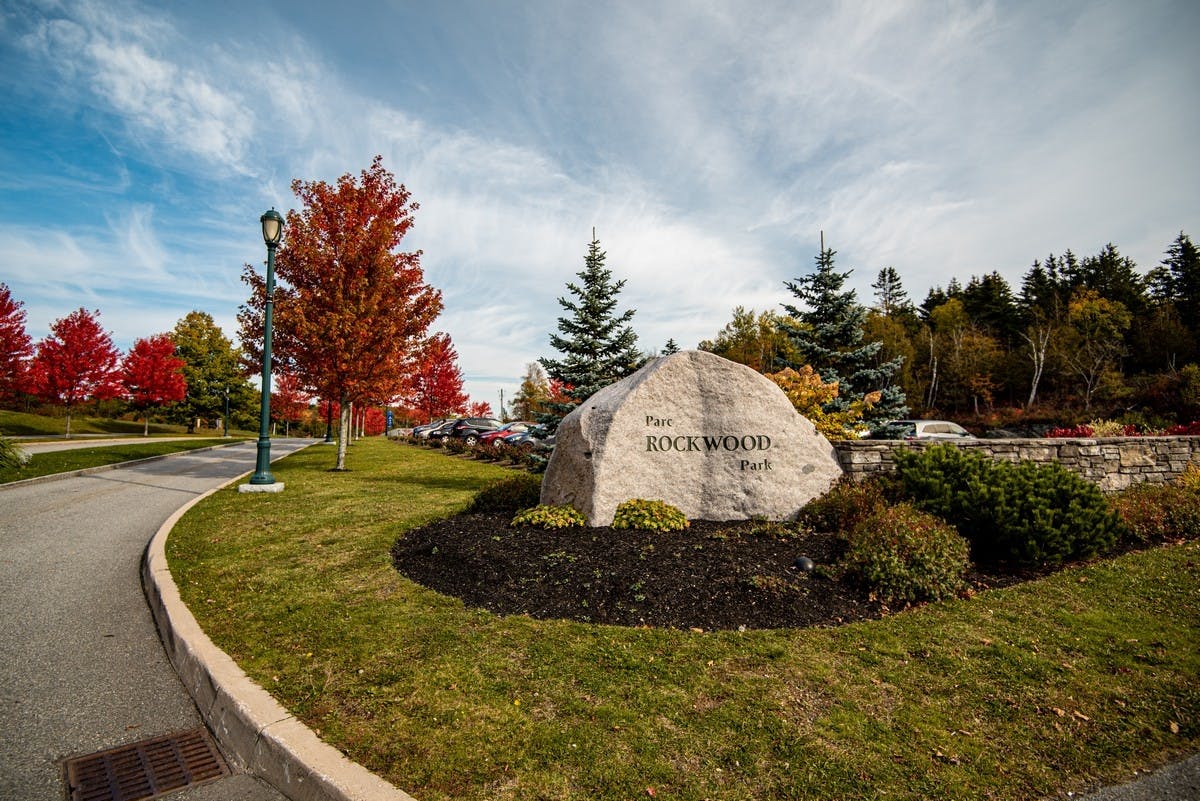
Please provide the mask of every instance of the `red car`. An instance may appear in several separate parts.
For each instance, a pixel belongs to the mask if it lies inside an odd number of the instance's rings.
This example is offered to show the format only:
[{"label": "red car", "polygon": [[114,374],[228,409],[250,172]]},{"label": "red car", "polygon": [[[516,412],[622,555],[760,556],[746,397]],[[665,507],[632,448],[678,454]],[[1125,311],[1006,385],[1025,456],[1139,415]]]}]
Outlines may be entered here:
[{"label": "red car", "polygon": [[525,432],[537,424],[527,421],[513,421],[502,426],[496,430],[483,433],[479,438],[479,443],[484,445],[489,444],[499,447],[503,444],[503,438],[510,435]]}]

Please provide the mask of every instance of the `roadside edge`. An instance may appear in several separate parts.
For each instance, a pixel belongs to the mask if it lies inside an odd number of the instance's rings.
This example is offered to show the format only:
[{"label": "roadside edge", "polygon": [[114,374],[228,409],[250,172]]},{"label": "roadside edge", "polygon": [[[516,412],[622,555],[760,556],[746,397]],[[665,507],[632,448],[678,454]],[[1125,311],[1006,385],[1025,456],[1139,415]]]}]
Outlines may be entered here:
[{"label": "roadside edge", "polygon": [[141,565],[143,588],[167,655],[183,684],[192,696],[203,719],[229,759],[250,774],[262,778],[293,801],[412,801],[416,800],[319,739],[315,733],[281,706],[266,690],[251,680],[230,656],[215,646],[183,603],[167,563],[165,543],[173,527],[189,509],[207,497],[243,479],[248,472],[189,501],[166,520],[148,544]]}]

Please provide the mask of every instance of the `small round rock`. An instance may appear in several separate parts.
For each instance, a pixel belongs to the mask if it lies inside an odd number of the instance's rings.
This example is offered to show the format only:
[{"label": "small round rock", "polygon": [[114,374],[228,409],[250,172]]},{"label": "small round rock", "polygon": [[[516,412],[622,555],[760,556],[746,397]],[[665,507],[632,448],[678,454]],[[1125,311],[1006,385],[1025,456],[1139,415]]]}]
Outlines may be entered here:
[{"label": "small round rock", "polygon": [[800,556],[793,562],[793,567],[805,573],[811,572],[815,566],[813,560],[806,556]]}]

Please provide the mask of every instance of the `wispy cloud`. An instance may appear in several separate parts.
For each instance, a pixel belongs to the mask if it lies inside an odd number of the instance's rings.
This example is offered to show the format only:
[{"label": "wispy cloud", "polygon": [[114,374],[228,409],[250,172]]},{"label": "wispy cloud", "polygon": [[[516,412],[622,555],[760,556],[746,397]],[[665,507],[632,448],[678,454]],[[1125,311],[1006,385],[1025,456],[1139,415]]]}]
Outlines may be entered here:
[{"label": "wispy cloud", "polygon": [[[767,309],[786,299],[781,282],[810,270],[821,229],[865,301],[877,269],[894,265],[917,300],[931,284],[997,269],[1015,283],[1031,260],[1070,247],[1086,253],[1111,240],[1148,268],[1178,230],[1195,224],[1200,110],[1188,101],[1200,63],[1188,34],[1200,21],[1196,4],[1164,0],[1127,8],[1119,4],[889,0],[827,4],[688,2],[473,4],[453,10],[376,7],[374,30],[349,33],[335,8],[248,6],[224,27],[189,7],[83,0],[51,6],[18,5],[1,35],[19,36],[23,56],[58,79],[46,92],[108,142],[104,165],[66,158],[57,180],[106,198],[87,223],[67,234],[46,223],[0,223],[5,271],[50,308],[55,290],[76,305],[103,301],[109,321],[137,327],[131,308],[143,288],[169,316],[202,306],[229,327],[246,290],[236,281],[240,263],[263,258],[254,228],[264,206],[291,207],[291,178],[330,180],[366,167],[377,152],[421,204],[407,248],[421,248],[428,278],[444,290],[448,308],[437,326],[452,333],[474,393],[493,399],[500,375],[515,389],[525,363],[546,353],[566,284],[580,268],[594,226],[646,347],[660,347],[669,337],[688,347],[720,329],[734,304]],[[4,173],[0,185],[32,195],[38,184]],[[269,41],[256,35],[263,20],[272,22]],[[51,279],[49,265],[71,262]]]}]

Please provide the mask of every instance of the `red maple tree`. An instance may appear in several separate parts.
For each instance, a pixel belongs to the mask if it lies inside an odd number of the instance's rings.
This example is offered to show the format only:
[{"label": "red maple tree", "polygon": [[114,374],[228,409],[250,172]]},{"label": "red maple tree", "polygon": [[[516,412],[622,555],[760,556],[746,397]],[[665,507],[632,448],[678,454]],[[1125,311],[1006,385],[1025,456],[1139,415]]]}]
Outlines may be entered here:
[{"label": "red maple tree", "polygon": [[472,417],[490,418],[493,417],[493,411],[489,402],[483,401],[476,401],[469,403],[467,410],[467,416]]},{"label": "red maple tree", "polygon": [[176,355],[174,340],[166,333],[137,340],[122,362],[121,379],[128,398],[134,409],[143,412],[145,420],[143,436],[148,436],[149,410],[182,400],[186,395],[187,384],[183,372],[186,362]]},{"label": "red maple tree", "polygon": [[24,390],[28,361],[33,352],[31,340],[25,329],[26,317],[22,302],[13,299],[9,288],[5,283],[0,283],[0,403],[10,402],[15,399],[18,393]]},{"label": "red maple tree", "polygon": [[[304,385],[321,397],[338,401],[343,411],[335,469],[344,469],[351,403],[388,403],[401,392],[425,333],[442,308],[441,292],[425,283],[419,253],[398,251],[401,240],[412,226],[416,206],[405,186],[397,183],[378,155],[358,179],[346,173],[333,186],[323,181],[293,181],[292,189],[304,206],[287,214],[284,241],[277,252],[276,271],[281,284],[274,296],[274,353],[281,366],[298,375]],[[247,265],[242,276],[253,294],[239,314],[243,342],[250,353],[261,353],[266,278]]]},{"label": "red maple tree", "polygon": [[118,397],[122,392],[119,367],[120,355],[109,334],[98,324],[99,311],[89,313],[81,308],[51,325],[51,334],[37,343],[35,355],[31,367],[31,388],[35,394],[49,401],[63,405],[66,411],[66,438],[70,437],[71,412],[81,402]]},{"label": "red maple tree", "polygon": [[285,423],[285,436],[290,436],[290,424],[294,422],[300,422],[308,408],[309,396],[304,390],[299,378],[295,374],[285,371],[281,371],[275,375],[275,387],[272,393],[271,408],[272,415]]},{"label": "red maple tree", "polygon": [[408,379],[404,401],[418,411],[425,422],[431,422],[435,419],[459,414],[464,411],[468,402],[468,397],[463,391],[463,380],[461,371],[457,364],[457,353],[448,334],[439,332],[428,339],[421,350],[418,363]]}]

